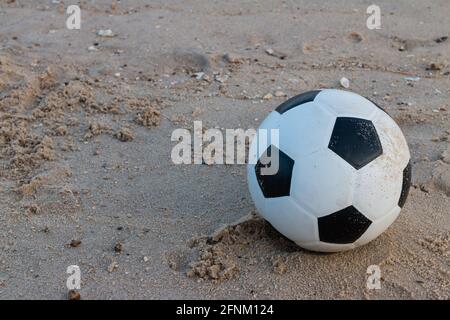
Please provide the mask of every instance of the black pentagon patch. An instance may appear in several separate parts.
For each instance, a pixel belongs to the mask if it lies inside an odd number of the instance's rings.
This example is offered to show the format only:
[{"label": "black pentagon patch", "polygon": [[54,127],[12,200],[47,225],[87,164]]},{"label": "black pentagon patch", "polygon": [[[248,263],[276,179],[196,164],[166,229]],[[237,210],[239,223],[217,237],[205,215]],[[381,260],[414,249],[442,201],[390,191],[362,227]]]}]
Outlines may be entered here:
[{"label": "black pentagon patch", "polygon": [[336,120],[328,147],[330,149],[356,169],[360,169],[361,168],[382,154],[382,146],[375,128],[372,121],[360,118],[346,117],[338,117]]},{"label": "black pentagon patch", "polygon": [[329,243],[342,244],[347,244],[355,242],[368,228],[371,225],[372,221],[367,218],[362,214],[353,206],[350,206],[346,208],[326,216],[318,218],[319,236],[320,241]]},{"label": "black pentagon patch", "polygon": [[305,103],[313,101],[318,93],[321,91],[319,90],[315,90],[313,91],[309,91],[293,97],[283,103],[276,108],[276,111],[281,114],[282,114],[295,107]]},{"label": "black pentagon patch", "polygon": [[401,194],[398,202],[398,206],[401,208],[403,207],[405,203],[408,196],[409,191],[411,183],[412,171],[412,167],[410,162],[408,162],[408,163],[404,170],[403,171],[403,178]]},{"label": "black pentagon patch", "polygon": [[[293,166],[294,164],[294,160],[273,145],[269,146],[255,166],[256,177],[259,185],[265,197],[269,198],[286,196],[290,196],[290,190]],[[279,152],[279,164],[278,171],[272,175],[262,174],[261,168],[268,168],[271,164],[270,159],[272,152]]]}]

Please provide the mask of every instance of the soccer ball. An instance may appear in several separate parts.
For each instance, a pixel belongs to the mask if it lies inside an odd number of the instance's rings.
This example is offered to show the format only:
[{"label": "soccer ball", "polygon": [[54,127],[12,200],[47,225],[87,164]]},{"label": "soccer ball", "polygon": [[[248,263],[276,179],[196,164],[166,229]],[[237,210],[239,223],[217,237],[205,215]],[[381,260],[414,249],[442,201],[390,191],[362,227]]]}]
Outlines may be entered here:
[{"label": "soccer ball", "polygon": [[[281,104],[262,123],[258,131],[250,146],[248,170],[248,186],[258,211],[273,227],[300,246],[312,251],[333,252],[347,250],[366,244],[384,232],[396,219],[407,198],[411,179],[410,155],[407,143],[401,130],[395,122],[383,109],[364,97],[348,91],[325,89],[300,94]],[[274,175],[263,171],[272,164],[267,161],[275,150],[278,154],[278,169]],[[278,139],[268,133],[278,128]],[[267,139],[265,146],[261,147],[261,139]]]}]

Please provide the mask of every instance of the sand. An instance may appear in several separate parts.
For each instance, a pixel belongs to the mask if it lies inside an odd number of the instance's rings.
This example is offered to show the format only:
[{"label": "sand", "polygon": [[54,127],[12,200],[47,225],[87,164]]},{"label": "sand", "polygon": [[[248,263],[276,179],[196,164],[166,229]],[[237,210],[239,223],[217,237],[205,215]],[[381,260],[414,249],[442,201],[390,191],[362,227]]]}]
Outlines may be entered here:
[{"label": "sand", "polygon": [[[377,1],[382,11],[382,29],[369,31],[365,25],[367,3],[340,0],[327,3],[304,1],[113,1],[109,0],[81,1],[82,30],[65,29],[65,7],[69,2],[0,0],[0,299],[153,299],[157,298],[334,299],[450,299],[449,243],[450,239],[450,63],[448,1],[442,0],[427,4],[421,1]],[[338,254],[317,254],[300,249],[257,216],[246,186],[245,165],[175,165],[170,161],[172,131],[178,128],[192,128],[194,120],[202,120],[205,128],[256,128],[268,113],[288,97],[316,88],[339,88],[342,77],[349,79],[349,89],[370,98],[388,111],[400,125],[408,141],[412,157],[414,185],[398,220],[380,237],[364,247]],[[79,265],[82,273],[81,289],[68,295],[66,270],[69,265]],[[368,265],[379,264],[382,274],[380,291],[366,288]],[[96,32],[111,29],[113,37],[99,37]]]}]

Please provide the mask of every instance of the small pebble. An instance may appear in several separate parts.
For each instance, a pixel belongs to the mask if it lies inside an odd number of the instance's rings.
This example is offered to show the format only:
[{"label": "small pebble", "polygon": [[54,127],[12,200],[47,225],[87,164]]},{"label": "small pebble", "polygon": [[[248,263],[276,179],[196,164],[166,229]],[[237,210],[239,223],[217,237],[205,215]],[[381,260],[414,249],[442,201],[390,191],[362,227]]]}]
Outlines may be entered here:
[{"label": "small pebble", "polygon": [[123,250],[123,245],[121,243],[117,243],[114,247],[114,251],[117,253],[121,253]]},{"label": "small pebble", "polygon": [[426,69],[426,70],[433,71],[438,71],[442,69],[442,66],[439,64],[435,63],[431,63]]},{"label": "small pebble", "polygon": [[81,240],[72,240],[69,245],[71,246],[69,247],[75,247],[73,248],[80,246],[82,242]]},{"label": "small pebble", "polygon": [[221,83],[223,83],[227,81],[228,79],[228,75],[222,75],[224,76],[218,75],[216,75],[215,78],[215,80]]},{"label": "small pebble", "polygon": [[436,39],[435,40],[436,43],[440,43],[445,42],[448,38],[447,36],[443,36],[441,37],[440,37]]},{"label": "small pebble", "polygon": [[350,84],[349,80],[345,77],[342,77],[340,80],[340,85],[345,88],[347,88],[345,89],[349,88]]},{"label": "small pebble", "polygon": [[270,48],[266,49],[265,52],[269,55],[273,55],[274,54],[274,50]]},{"label": "small pebble", "polygon": [[418,81],[422,78],[418,77],[405,77],[404,80],[409,81]]},{"label": "small pebble", "polygon": [[273,56],[282,60],[284,60],[287,56],[286,54],[282,52],[277,51],[273,50],[275,49],[269,48],[264,51],[268,54],[268,55]]},{"label": "small pebble", "polygon": [[192,75],[194,76],[196,80],[202,80],[205,74],[204,72],[197,72]]},{"label": "small pebble", "polygon": [[110,273],[114,272],[118,267],[117,261],[116,263],[115,261],[113,262],[108,266],[107,271]]},{"label": "small pebble", "polygon": [[352,32],[348,35],[348,39],[353,42],[355,43],[359,43],[359,42],[363,41],[363,37],[358,33],[356,32]]},{"label": "small pebble", "polygon": [[267,94],[263,96],[263,100],[270,100],[274,97],[273,96],[271,93],[267,93]]},{"label": "small pebble", "polygon": [[113,37],[115,36],[112,30],[110,29],[106,29],[104,30],[99,30],[97,33],[98,36],[103,37]]},{"label": "small pebble", "polygon": [[68,300],[81,300],[81,296],[79,292],[76,290],[70,290],[68,293]]},{"label": "small pebble", "polygon": [[225,58],[223,59],[229,63],[234,64],[241,64],[245,62],[244,58],[235,54],[230,53],[226,53],[223,58]]}]

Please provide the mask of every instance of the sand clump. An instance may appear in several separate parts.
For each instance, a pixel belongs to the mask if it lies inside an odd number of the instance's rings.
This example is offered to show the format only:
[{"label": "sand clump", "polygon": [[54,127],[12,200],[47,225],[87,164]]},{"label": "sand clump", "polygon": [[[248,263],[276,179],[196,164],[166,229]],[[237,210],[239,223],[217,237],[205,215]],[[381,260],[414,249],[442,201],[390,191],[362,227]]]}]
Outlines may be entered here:
[{"label": "sand clump", "polygon": [[[0,85],[2,92],[0,100],[0,176],[16,184],[12,189],[23,198],[32,196],[44,185],[51,194],[50,198],[56,195],[51,186],[63,188],[65,175],[59,176],[64,180],[56,181],[47,179],[45,172],[50,165],[44,166],[47,161],[56,163],[65,157],[61,153],[81,150],[77,141],[88,140],[103,134],[108,134],[124,142],[134,140],[134,132],[127,123],[115,131],[114,126],[128,114],[138,114],[137,123],[149,127],[158,126],[160,122],[159,110],[151,106],[157,103],[163,105],[162,100],[158,99],[131,97],[122,98],[117,91],[86,75],[71,65],[51,65],[34,68],[20,65],[5,55],[0,55]],[[88,122],[87,130],[83,132],[82,128]],[[132,121],[129,116],[126,121]],[[42,209],[45,205],[39,204]]]},{"label": "sand clump", "polygon": [[55,121],[64,121],[67,112],[74,112],[79,110],[83,110],[89,114],[98,111],[103,111],[104,107],[96,100],[93,89],[91,86],[91,82],[87,80],[72,80],[62,84],[53,90],[48,92],[33,111],[33,116],[38,119],[51,119]]},{"label": "sand clump", "polygon": [[231,256],[227,254],[223,247],[219,246],[211,246],[201,250],[199,260],[190,264],[190,268],[187,272],[187,277],[198,277],[202,279],[209,279],[218,282],[231,279],[239,270],[236,263]]},{"label": "sand clump", "polygon": [[[175,271],[179,271],[184,267],[185,263],[185,258],[183,253],[179,251],[173,251],[164,254],[164,259],[167,264],[169,268]],[[149,258],[144,256],[144,261],[147,262]]]},{"label": "sand clump", "polygon": [[80,295],[79,291],[75,290],[70,290],[68,293],[68,300],[81,300],[81,293]]},{"label": "sand clump", "polygon": [[446,257],[450,257],[449,244],[450,246],[450,231],[449,233],[441,235],[435,236],[430,236],[426,237],[423,239],[419,240],[419,244],[431,251],[437,253],[442,256]]},{"label": "sand clump", "polygon": [[223,61],[224,59],[227,63],[234,64],[242,64],[246,62],[246,58],[234,53],[225,53],[223,56]]},{"label": "sand clump", "polygon": [[119,140],[123,142],[125,142],[132,141],[134,138],[134,133],[132,129],[130,127],[124,126],[116,133],[115,137]]},{"label": "sand clump", "polygon": [[286,262],[286,258],[278,255],[278,256],[273,257],[271,260],[273,268],[274,273],[281,275],[286,273],[288,269]]},{"label": "sand clump", "polygon": [[2,90],[3,94],[0,100],[0,153],[3,159],[4,175],[11,178],[22,178],[27,177],[44,162],[57,160],[56,144],[52,136],[66,136],[68,132],[68,126],[72,125],[71,120],[67,115],[69,111],[74,111],[78,108],[92,108],[95,104],[93,90],[88,84],[78,80],[61,82],[61,68],[50,65],[42,72],[32,72],[29,68],[13,63],[6,56],[0,56],[0,74],[2,78]]},{"label": "sand clump", "polygon": [[117,253],[122,253],[124,249],[124,245],[122,243],[118,242],[119,243],[116,243],[114,247],[114,251]]},{"label": "sand clump", "polygon": [[135,121],[140,125],[147,127],[155,127],[159,126],[161,120],[161,116],[160,111],[159,111],[155,108],[149,105],[146,109],[141,112],[137,114]]},{"label": "sand clump", "polygon": [[85,139],[90,139],[104,133],[111,133],[112,131],[111,127],[108,125],[102,122],[96,121],[90,123],[87,131],[85,135],[84,136]]},{"label": "sand clump", "polygon": [[16,117],[14,119],[8,118],[0,122],[0,145],[1,143],[0,153],[4,160],[9,159],[6,169],[11,169],[4,173],[8,175],[19,176],[28,174],[34,168],[43,160],[51,161],[55,159],[54,147],[54,143],[52,138],[46,135],[40,136],[32,131],[29,127],[29,123],[28,119],[23,119]]},{"label": "sand clump", "polygon": [[37,176],[32,178],[30,182],[22,184],[18,189],[17,187],[17,191],[24,196],[28,196],[34,194],[42,185],[48,181],[47,177],[45,176]]},{"label": "sand clump", "polygon": [[41,208],[36,204],[32,204],[25,206],[26,209],[28,214],[31,215],[36,215],[40,213],[41,212]]},{"label": "sand clump", "polygon": [[162,115],[160,110],[167,105],[166,101],[158,97],[127,97],[123,99],[123,104],[126,111],[130,113],[135,113],[134,122],[140,125],[147,127],[156,127],[160,125]]},{"label": "sand clump", "polygon": [[57,136],[64,136],[68,133],[68,129],[66,125],[55,125],[52,130],[52,133]]},{"label": "sand clump", "polygon": [[[45,160],[50,161],[55,160],[54,145],[53,139],[45,135],[41,140],[35,136],[33,140],[18,141],[18,144],[13,144],[12,149],[14,155],[11,160],[10,163],[13,172],[18,173],[28,173],[34,168],[42,161]],[[24,142],[23,144],[20,142]]]},{"label": "sand clump", "polygon": [[229,225],[222,226],[211,235],[207,237],[198,238],[191,241],[191,246],[199,248],[199,256],[197,260],[189,264],[189,268],[187,272],[187,277],[198,277],[202,279],[211,280],[215,282],[221,282],[236,277],[240,270],[238,262],[239,251],[248,246],[252,243],[265,237],[266,233],[266,222],[262,219],[252,215],[248,215]]}]

